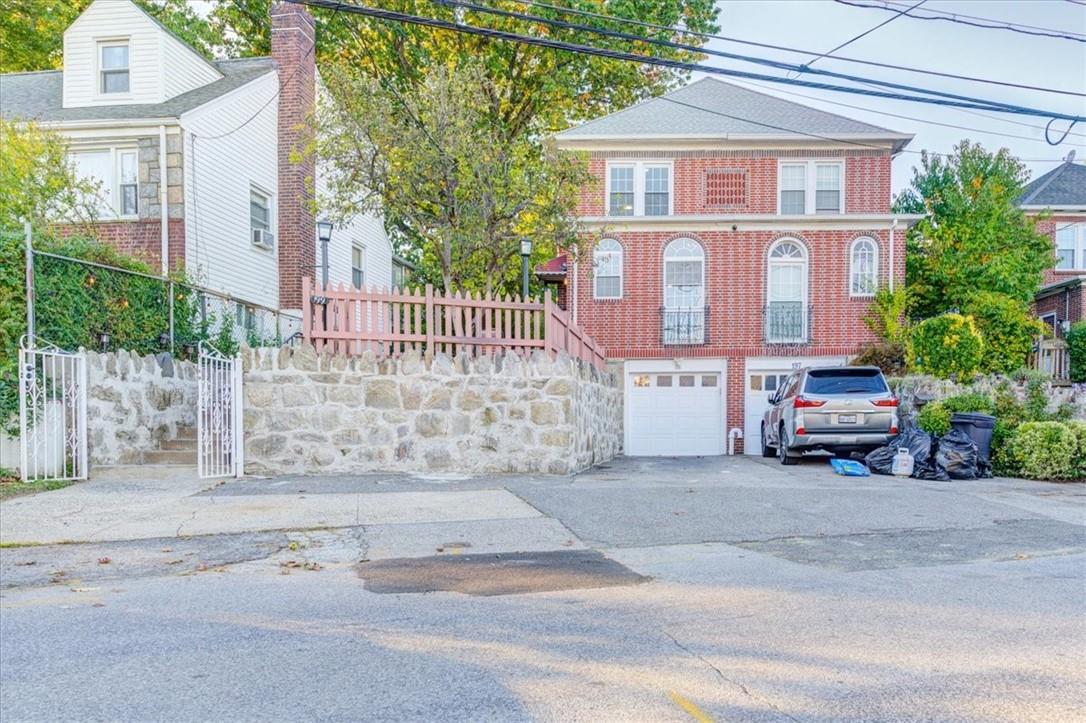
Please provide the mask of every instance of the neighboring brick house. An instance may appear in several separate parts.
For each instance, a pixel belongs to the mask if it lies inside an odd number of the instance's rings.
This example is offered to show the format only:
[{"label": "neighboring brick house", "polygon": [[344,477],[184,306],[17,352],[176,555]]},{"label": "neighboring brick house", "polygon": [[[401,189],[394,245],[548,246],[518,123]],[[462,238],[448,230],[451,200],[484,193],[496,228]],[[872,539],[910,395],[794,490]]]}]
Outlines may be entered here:
[{"label": "neighboring brick house", "polygon": [[580,219],[597,244],[566,265],[567,305],[576,319],[620,365],[625,389],[625,453],[632,455],[723,454],[740,429],[735,448],[758,453],[761,417],[769,395],[793,369],[803,365],[843,363],[864,345],[877,340],[861,321],[877,288],[904,283],[905,229],[919,217],[891,213],[891,160],[912,137],[711,79],[704,80],[556,135],[558,148],[586,153],[596,184],[582,190],[579,209]]},{"label": "neighboring brick house", "polygon": [[1086,165],[1074,162],[1072,155],[1058,167],[1034,180],[1028,185],[1019,199],[1019,205],[1029,215],[1048,214],[1045,219],[1038,221],[1037,228],[1052,238],[1055,252],[1055,264],[1045,274],[1043,286],[1036,295],[1035,310],[1038,317],[1050,325],[1055,335],[1061,336],[1072,323],[1086,318],[1086,231]]},{"label": "neighboring brick house", "polygon": [[[320,254],[311,202],[313,178],[320,189],[324,174],[297,156],[306,143],[318,85],[313,50],[315,23],[303,6],[287,2],[271,3],[271,57],[208,61],[129,0],[94,0],[64,33],[64,70],[0,75],[0,111],[6,120],[33,120],[64,135],[77,172],[102,184],[96,235],[125,252],[142,258],[163,273],[182,268],[195,282],[238,299],[237,318],[248,326],[256,315],[247,304],[294,311],[301,307],[301,277],[319,274]],[[334,230],[330,250],[329,281],[389,286],[392,279],[391,248],[380,218],[359,215]]]}]

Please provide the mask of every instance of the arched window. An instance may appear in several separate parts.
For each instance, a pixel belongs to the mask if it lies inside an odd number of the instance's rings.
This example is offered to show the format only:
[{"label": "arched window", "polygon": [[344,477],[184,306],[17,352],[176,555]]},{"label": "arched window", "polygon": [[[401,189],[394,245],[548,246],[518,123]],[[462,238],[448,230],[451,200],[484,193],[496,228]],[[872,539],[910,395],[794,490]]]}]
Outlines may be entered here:
[{"label": "arched window", "polygon": [[704,250],[698,242],[689,238],[679,238],[670,242],[664,252],[664,291],[663,334],[664,344],[700,344],[705,342],[705,282]]},{"label": "arched window", "polygon": [[765,340],[771,343],[801,343],[807,341],[808,323],[807,291],[808,271],[808,261],[805,246],[793,239],[783,239],[776,242],[770,249],[768,257],[767,292],[765,315]]},{"label": "arched window", "polygon": [[597,244],[594,253],[594,298],[601,299],[617,299],[622,297],[623,252],[622,246],[614,239],[604,238]]},{"label": "arched window", "polygon": [[873,296],[877,290],[878,280],[878,247],[874,239],[863,237],[852,241],[850,252],[850,284],[849,291],[851,296]]}]

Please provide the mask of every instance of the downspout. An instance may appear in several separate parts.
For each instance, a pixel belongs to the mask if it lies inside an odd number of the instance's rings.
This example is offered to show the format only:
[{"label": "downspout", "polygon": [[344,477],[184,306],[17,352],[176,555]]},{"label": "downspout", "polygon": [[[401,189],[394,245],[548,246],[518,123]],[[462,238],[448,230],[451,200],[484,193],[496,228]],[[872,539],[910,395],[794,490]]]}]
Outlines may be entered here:
[{"label": "downspout", "polygon": [[888,284],[890,292],[894,292],[894,283],[896,271],[895,264],[895,232],[899,219],[895,216],[892,220],[889,229],[889,280]]},{"label": "downspout", "polygon": [[166,125],[159,125],[159,165],[160,177],[159,181],[160,199],[160,220],[161,270],[163,276],[167,276],[169,272],[169,232],[168,193],[168,183],[166,141]]},{"label": "downspout", "polygon": [[573,268],[572,301],[571,305],[572,313],[572,319],[575,326],[578,322],[578,285],[579,265],[578,261],[574,261]]}]

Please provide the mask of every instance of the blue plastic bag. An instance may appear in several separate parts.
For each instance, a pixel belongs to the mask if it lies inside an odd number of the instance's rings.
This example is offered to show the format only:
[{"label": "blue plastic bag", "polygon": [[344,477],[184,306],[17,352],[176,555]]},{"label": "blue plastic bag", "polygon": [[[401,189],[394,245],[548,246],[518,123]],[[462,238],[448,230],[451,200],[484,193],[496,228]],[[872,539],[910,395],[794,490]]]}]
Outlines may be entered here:
[{"label": "blue plastic bag", "polygon": [[829,462],[837,474],[847,476],[865,477],[870,476],[870,472],[866,465],[858,461],[834,458]]}]

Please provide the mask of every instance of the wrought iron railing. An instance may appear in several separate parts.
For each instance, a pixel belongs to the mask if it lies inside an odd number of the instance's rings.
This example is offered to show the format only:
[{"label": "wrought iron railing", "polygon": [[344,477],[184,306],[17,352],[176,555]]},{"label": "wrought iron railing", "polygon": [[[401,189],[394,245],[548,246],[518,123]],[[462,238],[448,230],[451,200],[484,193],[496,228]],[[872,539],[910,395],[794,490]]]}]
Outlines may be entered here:
[{"label": "wrought iron railing", "polygon": [[772,344],[802,344],[810,342],[811,330],[811,307],[803,302],[770,302],[763,310],[763,328],[764,342]]},{"label": "wrought iron railing", "polygon": [[693,308],[660,308],[661,340],[662,345],[703,345],[708,343],[709,335],[709,306]]}]

